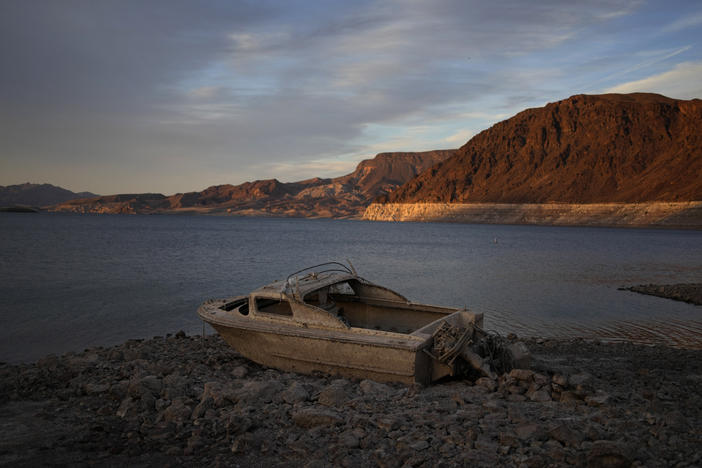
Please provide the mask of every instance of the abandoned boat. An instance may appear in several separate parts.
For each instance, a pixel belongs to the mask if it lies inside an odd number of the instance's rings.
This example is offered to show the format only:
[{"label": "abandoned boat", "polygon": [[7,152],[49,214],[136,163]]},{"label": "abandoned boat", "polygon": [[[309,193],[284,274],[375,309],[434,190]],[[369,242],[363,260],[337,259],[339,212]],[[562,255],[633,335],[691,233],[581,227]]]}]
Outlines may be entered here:
[{"label": "abandoned boat", "polygon": [[[199,316],[208,323],[240,354],[262,365],[300,373],[322,373],[384,381],[425,384],[455,372],[458,355],[478,369],[484,364],[466,345],[475,330],[482,326],[483,315],[462,309],[414,303],[398,293],[359,277],[352,265],[331,262],[300,270],[284,279],[262,287],[245,296],[208,300],[197,309]],[[442,348],[436,348],[439,340]]]}]

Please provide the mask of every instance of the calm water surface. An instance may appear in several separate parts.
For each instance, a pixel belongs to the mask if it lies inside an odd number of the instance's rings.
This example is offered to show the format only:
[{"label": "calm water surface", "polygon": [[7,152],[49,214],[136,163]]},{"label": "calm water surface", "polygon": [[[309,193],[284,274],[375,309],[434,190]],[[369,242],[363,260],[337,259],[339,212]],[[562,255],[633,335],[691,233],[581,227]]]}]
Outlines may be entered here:
[{"label": "calm water surface", "polygon": [[363,277],[392,288],[416,301],[471,308],[485,313],[487,328],[503,333],[536,336],[578,336],[702,347],[702,307],[616,290],[619,286],[647,283],[702,282],[702,232],[691,231],[413,223],[377,223],[360,221],[176,216],[139,216],[0,213],[0,361],[25,361],[56,353],[176,332],[200,333],[203,329],[195,310],[207,298],[242,294],[300,268],[325,261],[350,259]]}]

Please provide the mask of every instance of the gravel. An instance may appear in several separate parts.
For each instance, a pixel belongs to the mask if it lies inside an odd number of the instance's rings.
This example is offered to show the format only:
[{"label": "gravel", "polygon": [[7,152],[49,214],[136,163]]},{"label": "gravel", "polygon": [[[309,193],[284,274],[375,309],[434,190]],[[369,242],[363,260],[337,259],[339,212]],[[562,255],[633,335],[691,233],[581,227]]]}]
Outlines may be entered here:
[{"label": "gravel", "polygon": [[216,335],[189,337],[182,333],[145,340],[131,340],[119,346],[46,357],[35,363],[0,366],[0,466],[107,466],[118,465],[141,466],[384,466],[524,466],[568,465],[600,467],[633,466],[700,466],[702,462],[702,351],[577,340],[525,340],[536,360],[531,370],[514,370],[495,379],[483,377],[477,381],[445,380],[426,387],[343,379],[331,376],[306,376],[265,368],[242,358]]}]

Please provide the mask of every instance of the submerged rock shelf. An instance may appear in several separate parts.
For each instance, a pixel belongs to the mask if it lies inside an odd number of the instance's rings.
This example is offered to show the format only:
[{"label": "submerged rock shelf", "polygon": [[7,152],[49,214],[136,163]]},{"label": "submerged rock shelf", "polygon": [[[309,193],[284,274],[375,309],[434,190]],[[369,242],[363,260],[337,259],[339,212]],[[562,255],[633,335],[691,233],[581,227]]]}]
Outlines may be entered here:
[{"label": "submerged rock shelf", "polygon": [[533,371],[518,370],[497,379],[483,378],[477,381],[446,381],[425,388],[318,376],[305,376],[264,368],[244,359],[215,336],[189,337],[182,334],[147,340],[132,340],[118,346],[48,357],[31,364],[0,366],[0,406],[3,422],[0,428],[0,465],[30,466],[52,464],[153,466],[158,465],[287,466],[445,466],[546,465],[550,463],[598,466],[623,466],[642,464],[649,466],[698,466],[702,461],[702,406],[702,351],[581,341],[530,340],[526,342],[539,362]]}]

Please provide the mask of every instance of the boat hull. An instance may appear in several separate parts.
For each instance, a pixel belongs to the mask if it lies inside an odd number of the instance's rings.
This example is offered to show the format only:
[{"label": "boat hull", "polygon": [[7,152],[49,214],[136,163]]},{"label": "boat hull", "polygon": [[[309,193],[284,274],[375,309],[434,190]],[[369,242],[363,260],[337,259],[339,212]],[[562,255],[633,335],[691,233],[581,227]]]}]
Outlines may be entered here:
[{"label": "boat hull", "polygon": [[405,346],[395,343],[384,343],[365,337],[355,337],[351,335],[343,339],[339,337],[317,336],[310,332],[286,333],[279,330],[272,331],[246,329],[211,323],[213,327],[227,343],[245,357],[262,365],[287,371],[307,374],[320,373],[343,376],[348,378],[369,379],[386,382],[416,383],[427,384],[431,381],[431,360],[416,342]]}]

